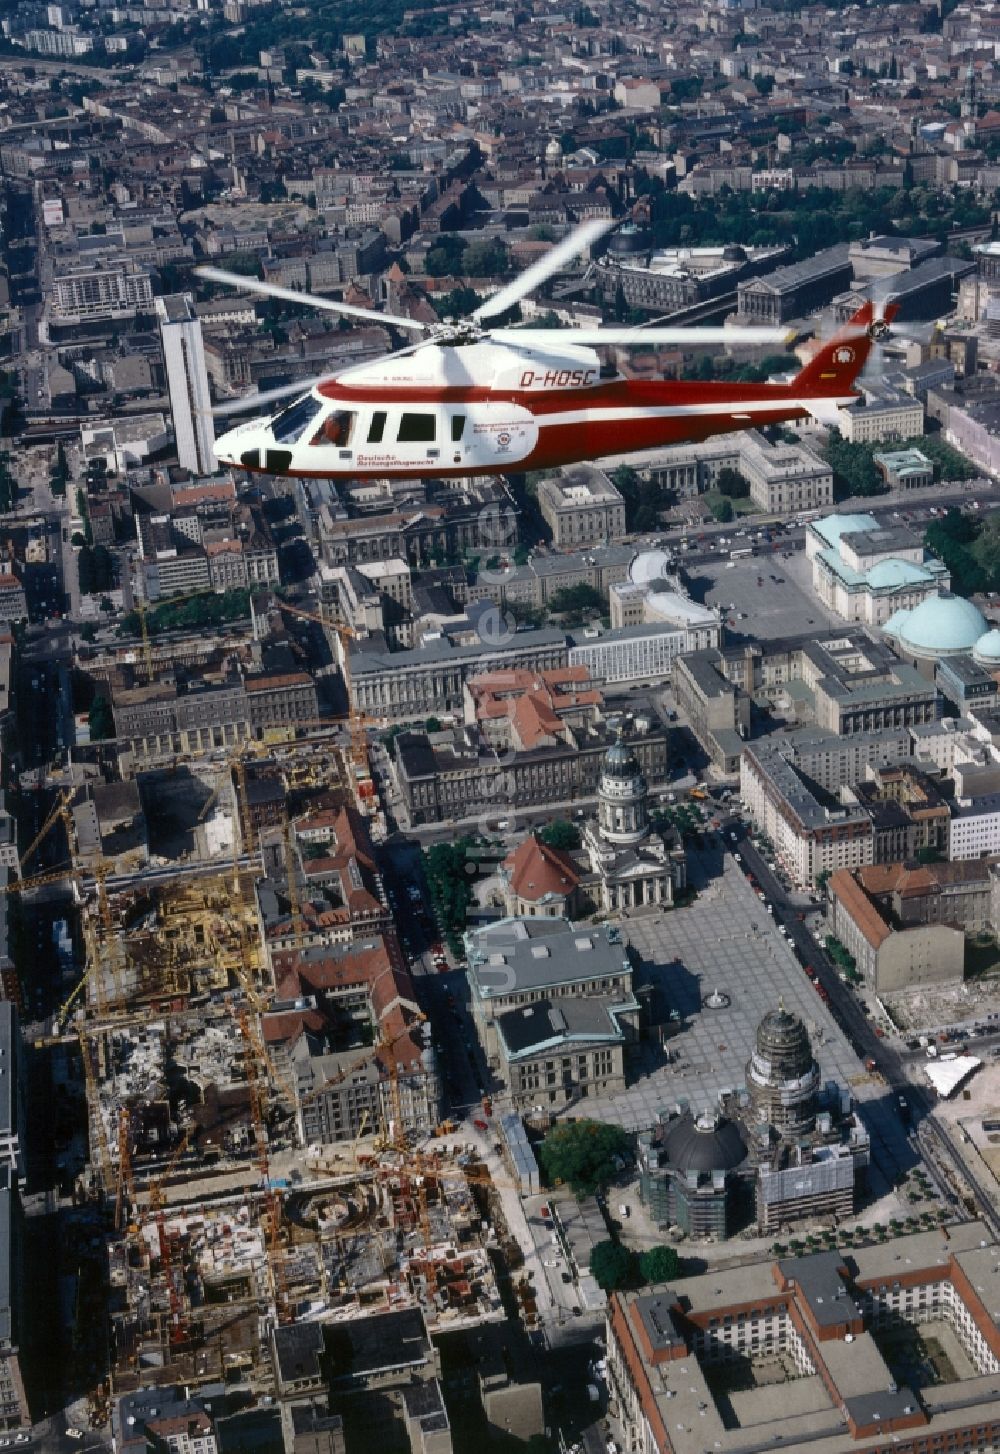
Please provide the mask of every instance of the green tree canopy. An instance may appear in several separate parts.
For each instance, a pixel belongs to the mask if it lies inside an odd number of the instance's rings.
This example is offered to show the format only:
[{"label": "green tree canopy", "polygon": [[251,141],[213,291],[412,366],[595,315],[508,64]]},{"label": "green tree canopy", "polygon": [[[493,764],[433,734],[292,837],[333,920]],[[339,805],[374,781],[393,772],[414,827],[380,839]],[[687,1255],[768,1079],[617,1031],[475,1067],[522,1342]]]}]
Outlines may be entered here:
[{"label": "green tree canopy", "polygon": [[639,1270],[644,1280],[649,1283],[659,1283],[668,1282],[676,1278],[680,1266],[678,1254],[674,1248],[661,1244],[639,1254]]},{"label": "green tree canopy", "polygon": [[451,949],[458,956],[462,951],[460,935],[466,926],[468,909],[472,901],[471,883],[477,871],[474,860],[469,851],[474,845],[470,838],[459,838],[456,842],[435,844],[423,856],[424,870],[432,902],[438,921]]},{"label": "green tree canopy", "polygon": [[564,851],[569,851],[580,847],[581,837],[579,829],[571,822],[565,819],[556,819],[540,830],[539,837],[548,845],[553,848]]},{"label": "green tree canopy", "polygon": [[630,1155],[631,1147],[627,1134],[618,1126],[589,1120],[559,1124],[546,1137],[539,1148],[542,1165],[549,1180],[567,1183],[576,1195],[590,1195],[608,1184],[617,1172],[617,1159]]},{"label": "green tree canopy", "polygon": [[591,1273],[601,1288],[607,1293],[625,1286],[633,1275],[633,1256],[617,1242],[607,1240],[596,1244],[592,1250],[589,1264]]},{"label": "green tree canopy", "polygon": [[715,483],[720,493],[731,498],[745,498],[749,496],[749,483],[739,471],[729,467],[725,467],[720,470]]},{"label": "green tree canopy", "polygon": [[111,738],[115,735],[114,722],[111,707],[106,697],[97,694],[92,702],[89,713],[89,723],[91,740],[103,740]]},{"label": "green tree canopy", "polygon": [[731,500],[724,495],[720,500],[712,503],[710,507],[713,515],[716,520],[722,523],[729,523],[734,519],[735,513]]}]

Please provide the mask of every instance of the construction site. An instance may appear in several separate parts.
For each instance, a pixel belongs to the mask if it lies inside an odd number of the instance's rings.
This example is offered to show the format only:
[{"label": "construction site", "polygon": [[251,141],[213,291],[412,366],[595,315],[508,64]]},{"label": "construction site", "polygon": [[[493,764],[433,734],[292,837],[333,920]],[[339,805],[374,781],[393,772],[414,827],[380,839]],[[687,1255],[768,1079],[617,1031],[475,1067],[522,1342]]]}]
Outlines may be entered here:
[{"label": "construction site", "polygon": [[346,1177],[309,1176],[290,1191],[271,1176],[237,1195],[164,1203],[162,1183],[154,1183],[132,1203],[126,1190],[121,1206],[129,1220],[109,1241],[112,1389],[116,1393],[151,1384],[212,1382],[238,1374],[258,1390],[270,1388],[274,1376],[270,1331],[289,1322],[343,1321],[381,1310],[419,1307],[431,1333],[505,1317],[473,1187],[458,1166],[433,1158],[407,1159],[384,1149],[369,1156],[370,1166]]},{"label": "construction site", "polygon": [[[75,1204],[96,1216],[102,1232],[81,1255],[79,1285],[108,1308],[106,1375],[90,1396],[89,1419],[100,1428],[118,1394],[148,1387],[239,1380],[261,1393],[275,1387],[273,1332],[290,1324],[350,1321],[381,1310],[417,1309],[431,1333],[505,1318],[495,1259],[506,1232],[490,1220],[486,1174],[445,1138],[455,1128],[440,1119],[441,1090],[430,1033],[399,946],[372,841],[381,815],[368,764],[367,724],[352,713],[343,749],[329,722],[306,724],[306,734],[189,754],[107,786],[95,778],[61,793],[24,856],[12,893],[66,880],[77,911],[58,941],[66,998],[34,1046],[51,1057],[53,1083],[82,1090],[85,1145],[78,1135],[62,1156]],[[70,862],[49,873],[30,875],[32,857],[48,833],[63,830]],[[146,681],[156,674],[150,643],[143,631]]]}]

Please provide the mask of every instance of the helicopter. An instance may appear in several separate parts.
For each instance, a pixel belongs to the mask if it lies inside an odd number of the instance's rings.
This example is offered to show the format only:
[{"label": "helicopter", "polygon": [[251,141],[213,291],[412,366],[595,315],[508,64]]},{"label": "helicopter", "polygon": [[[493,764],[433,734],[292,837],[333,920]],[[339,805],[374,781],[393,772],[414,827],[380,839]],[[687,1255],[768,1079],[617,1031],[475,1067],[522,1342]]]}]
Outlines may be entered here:
[{"label": "helicopter", "polygon": [[705,344],[790,344],[794,336],[786,327],[621,327],[539,328],[490,325],[614,226],[615,222],[595,218],[579,227],[463,319],[433,325],[266,283],[209,266],[195,270],[208,281],[425,335],[395,353],[324,376],[223,404],[212,411],[216,417],[263,408],[296,394],[291,403],[231,427],[215,440],[218,461],[251,472],[302,478],[450,478],[548,469],[763,426],[811,418],[824,424],[836,423],[838,409],[860,397],[854,386],[874,343],[886,340],[896,305],[866,302],[787,384],[757,384],[666,380],[645,382],[608,373],[596,348]]}]

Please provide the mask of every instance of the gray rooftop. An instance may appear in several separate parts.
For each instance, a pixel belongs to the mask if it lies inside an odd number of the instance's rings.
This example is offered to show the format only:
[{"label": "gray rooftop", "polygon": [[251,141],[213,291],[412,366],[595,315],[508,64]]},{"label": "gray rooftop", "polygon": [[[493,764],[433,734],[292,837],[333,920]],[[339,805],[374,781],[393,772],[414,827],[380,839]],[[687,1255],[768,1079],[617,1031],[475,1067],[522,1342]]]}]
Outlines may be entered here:
[{"label": "gray rooftop", "polygon": [[510,917],[465,934],[469,979],[474,998],[485,999],[609,976],[631,975],[631,968],[618,930],[610,926],[577,926],[562,918],[531,919]]},{"label": "gray rooftop", "polygon": [[779,294],[792,291],[813,279],[849,266],[848,244],[838,244],[821,252],[806,260],[794,263],[778,269],[762,278],[757,278],[739,285],[739,290],[766,291]]},{"label": "gray rooftop", "polygon": [[582,1047],[601,1042],[622,1043],[624,1036],[616,1017],[616,1011],[638,1008],[632,998],[612,1000],[601,997],[589,996],[585,998],[560,997],[557,1002],[545,999],[507,1011],[497,1018],[497,1028],[510,1059],[529,1057],[546,1049],[574,1046]]},{"label": "gray rooftop", "polygon": [[394,652],[359,649],[350,656],[350,673],[353,680],[363,675],[400,672],[410,669],[421,669],[438,662],[462,663],[473,662],[480,658],[565,646],[566,636],[564,632],[549,628],[534,631],[518,632],[505,640],[492,642],[481,640],[469,645],[460,646],[445,638],[429,642],[418,648]]}]

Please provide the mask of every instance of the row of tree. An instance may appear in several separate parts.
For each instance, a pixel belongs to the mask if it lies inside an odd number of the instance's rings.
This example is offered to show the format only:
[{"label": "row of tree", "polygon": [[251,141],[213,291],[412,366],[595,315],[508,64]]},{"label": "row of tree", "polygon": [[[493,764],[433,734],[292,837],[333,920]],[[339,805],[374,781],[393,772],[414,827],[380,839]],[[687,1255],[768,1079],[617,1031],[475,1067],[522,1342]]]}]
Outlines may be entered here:
[{"label": "row of tree", "polygon": [[473,900],[471,885],[479,870],[471,850],[475,847],[471,838],[459,838],[456,842],[435,844],[423,854],[424,874],[439,927],[453,953],[460,956],[462,949],[461,936],[467,926],[468,912]]},{"label": "row of tree", "polygon": [[[250,598],[247,589],[239,588],[219,593],[208,591],[189,598],[175,601],[168,600],[147,612],[146,623],[148,635],[155,636],[174,629],[218,626],[228,622],[250,617]],[[119,633],[137,636],[141,634],[141,625],[138,613],[134,611],[124,617]]]}]

